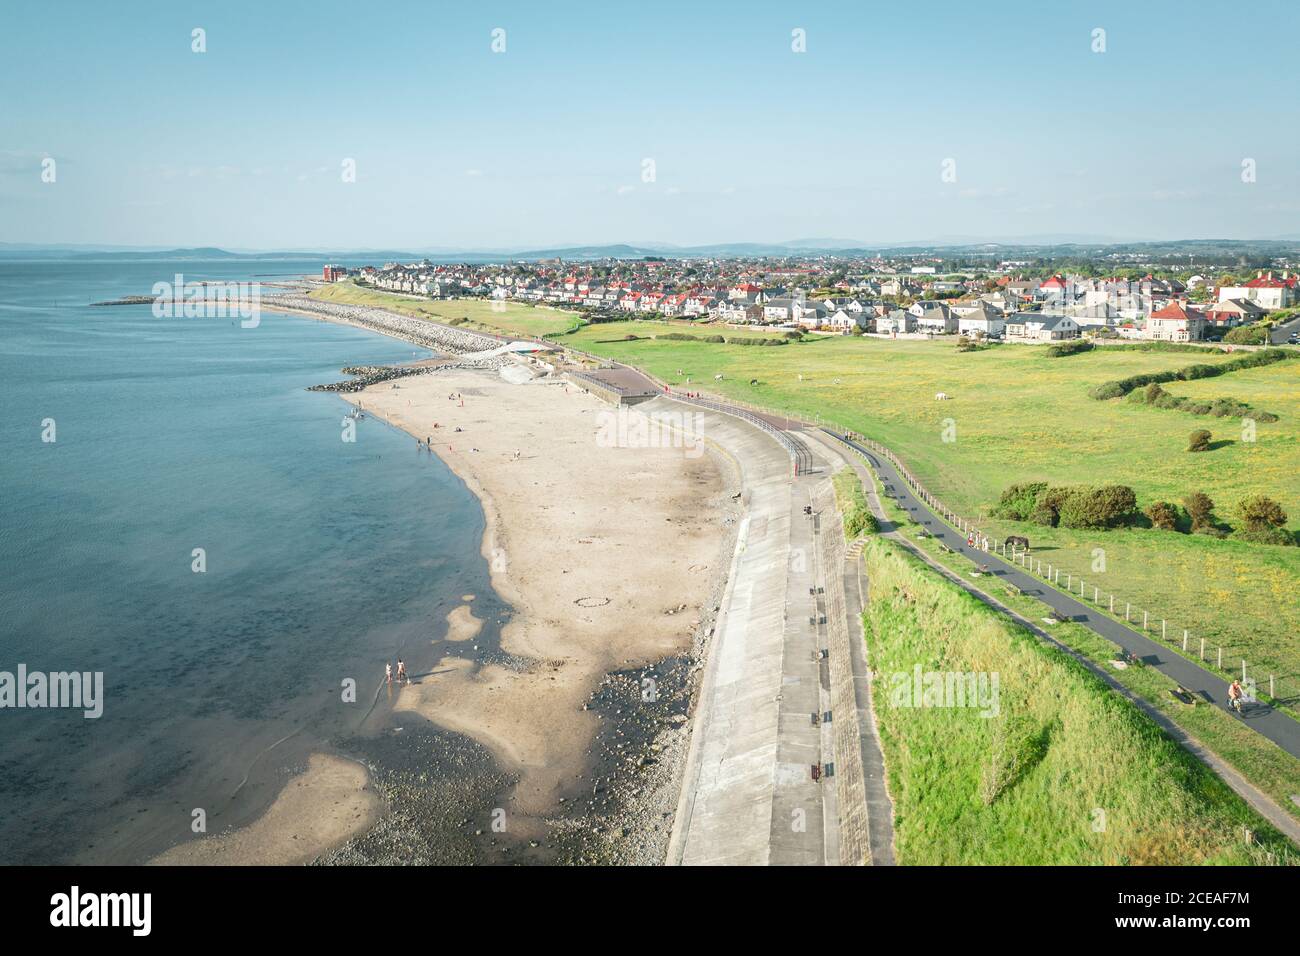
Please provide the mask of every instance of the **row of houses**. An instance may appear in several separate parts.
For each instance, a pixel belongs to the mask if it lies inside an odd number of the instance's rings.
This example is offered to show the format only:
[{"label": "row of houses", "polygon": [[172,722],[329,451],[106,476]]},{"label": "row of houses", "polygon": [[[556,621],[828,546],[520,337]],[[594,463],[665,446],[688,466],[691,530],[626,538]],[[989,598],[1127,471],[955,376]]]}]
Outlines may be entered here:
[{"label": "row of houses", "polygon": [[[589,310],[608,315],[698,318],[728,323],[797,327],[843,333],[958,335],[1012,341],[1051,341],[1107,328],[1124,337],[1190,342],[1259,320],[1270,311],[1296,303],[1300,281],[1288,272],[1258,274],[1253,280],[1216,286],[1203,276],[1195,275],[1185,281],[1148,275],[1138,278],[1051,275],[1043,279],[1006,275],[983,279],[893,274],[836,279],[832,296],[815,267],[745,263],[703,265],[669,260],[567,265],[557,260],[503,265],[434,264],[426,261],[349,270],[327,265],[323,278],[334,282],[352,272],[375,288],[435,298],[486,297]],[[773,278],[823,286],[820,295],[770,282]],[[1215,300],[1197,307],[1189,299],[1189,294]]]}]

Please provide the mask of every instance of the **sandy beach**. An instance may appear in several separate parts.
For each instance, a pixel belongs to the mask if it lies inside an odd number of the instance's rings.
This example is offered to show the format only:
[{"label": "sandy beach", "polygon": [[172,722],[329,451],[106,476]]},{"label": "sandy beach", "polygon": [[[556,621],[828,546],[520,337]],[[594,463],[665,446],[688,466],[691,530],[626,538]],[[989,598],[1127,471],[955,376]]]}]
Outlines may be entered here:
[{"label": "sandy beach", "polygon": [[[578,785],[596,729],[597,718],[583,707],[607,672],[641,665],[689,650],[713,579],[722,533],[720,469],[711,456],[680,447],[610,447],[599,439],[615,410],[571,385],[550,380],[510,385],[495,372],[451,370],[376,385],[347,398],[422,441],[431,437],[433,449],[482,501],[487,521],[482,548],[497,593],[516,610],[501,634],[501,650],[526,662],[519,669],[448,656],[428,679],[403,688],[395,709],[414,711],[444,728],[464,733],[489,748],[501,765],[520,775],[512,812],[525,818],[545,815]],[[471,641],[478,628],[470,595],[448,617],[451,641]]]},{"label": "sandy beach", "polygon": [[[479,655],[475,642],[492,612],[473,594],[463,594],[440,621],[430,621],[430,643],[444,646],[442,659],[396,693],[393,724],[412,714],[484,746],[502,770],[518,780],[504,808],[513,837],[540,839],[576,796],[593,792],[593,774],[611,772],[598,755],[622,754],[617,718],[606,709],[604,729],[596,704],[612,673],[623,676],[671,658],[691,661],[701,651],[723,575],[734,508],[732,467],[715,454],[666,437],[625,436],[612,426],[620,412],[574,385],[550,376],[516,385],[493,368],[471,369],[451,365],[339,396],[366,411],[356,439],[363,443],[366,428],[395,426],[431,448],[481,501],[486,522],[481,548],[496,595],[513,609],[499,632],[499,653]],[[316,753],[306,771],[290,780],[268,811],[246,828],[176,846],[152,862],[166,864],[291,864],[309,862],[367,832],[383,814],[385,804],[360,763]],[[681,718],[666,728],[670,765],[654,768],[652,825],[637,859],[662,858],[665,808],[672,808],[686,740]],[[657,688],[634,675],[640,694],[653,696]],[[641,728],[666,726],[648,710]]]}]

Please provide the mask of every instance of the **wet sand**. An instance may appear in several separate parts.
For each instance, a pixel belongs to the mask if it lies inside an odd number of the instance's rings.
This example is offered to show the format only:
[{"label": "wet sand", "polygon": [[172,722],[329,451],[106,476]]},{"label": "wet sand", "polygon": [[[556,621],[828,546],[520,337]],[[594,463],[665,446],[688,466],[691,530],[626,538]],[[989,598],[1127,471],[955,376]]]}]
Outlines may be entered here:
[{"label": "wet sand", "polygon": [[[433,449],[482,501],[487,521],[482,549],[497,594],[516,611],[501,631],[500,650],[522,662],[518,667],[448,656],[423,681],[403,688],[395,709],[412,711],[481,743],[520,780],[512,799],[514,813],[532,818],[548,814],[578,788],[597,729],[597,716],[584,706],[608,672],[643,665],[689,651],[709,589],[722,535],[721,520],[712,505],[723,485],[714,459],[696,449],[677,447],[610,447],[598,439],[614,409],[578,389],[556,382],[506,383],[496,372],[455,370],[404,379],[396,390],[387,382],[347,397],[371,413],[421,439],[433,437]],[[471,604],[454,609],[448,617],[452,639],[472,640]]]},{"label": "wet sand", "polygon": [[313,754],[306,770],[289,781],[269,809],[250,825],[226,834],[215,834],[178,845],[150,861],[157,865],[289,865],[309,863],[319,855],[374,826],[382,810],[382,802],[368,783],[368,773],[361,764],[330,754]]}]

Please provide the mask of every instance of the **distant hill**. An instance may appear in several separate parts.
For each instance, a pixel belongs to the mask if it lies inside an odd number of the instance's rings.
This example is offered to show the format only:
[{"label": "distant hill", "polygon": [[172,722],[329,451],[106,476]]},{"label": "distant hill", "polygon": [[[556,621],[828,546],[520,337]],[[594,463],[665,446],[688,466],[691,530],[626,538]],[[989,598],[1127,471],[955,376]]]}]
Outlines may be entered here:
[{"label": "distant hill", "polygon": [[995,258],[1063,258],[1129,254],[1157,257],[1220,258],[1231,256],[1254,259],[1300,254],[1300,240],[1284,239],[1239,240],[1209,239],[1126,242],[1108,241],[1108,237],[1070,237],[1052,234],[1039,237],[1026,236],[1000,241],[952,235],[938,240],[865,244],[852,240],[816,238],[777,243],[745,242],[682,246],[661,243],[619,243],[525,249],[456,250],[443,247],[421,251],[382,249],[232,252],[218,247],[160,248],[0,243],[0,261],[51,259],[58,260],[141,261],[270,261],[369,263],[418,261],[484,263],[549,259],[588,261],[608,259],[637,260],[649,257],[680,258],[709,258],[821,256],[858,257],[870,255],[899,256],[917,255],[976,256]]}]

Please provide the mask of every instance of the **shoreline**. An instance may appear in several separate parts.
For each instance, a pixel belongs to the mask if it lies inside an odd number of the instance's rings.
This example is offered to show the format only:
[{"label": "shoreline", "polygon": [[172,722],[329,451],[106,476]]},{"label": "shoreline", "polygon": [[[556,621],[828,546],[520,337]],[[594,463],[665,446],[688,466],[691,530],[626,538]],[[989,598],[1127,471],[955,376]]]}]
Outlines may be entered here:
[{"label": "shoreline", "polygon": [[[517,462],[551,460],[551,487],[534,502],[541,513],[560,507],[553,471],[568,472],[570,456],[546,445],[546,454],[500,460],[503,445],[480,450],[470,442],[488,440],[470,423],[483,407],[516,399],[503,416],[515,419],[512,437],[529,428],[564,428],[561,419],[591,436],[590,417],[608,409],[592,396],[558,382],[512,385],[490,372],[456,370],[404,382],[399,389],[371,389],[343,397],[372,415],[422,441],[421,429],[410,419],[428,411],[429,398],[445,402],[449,388],[477,409],[465,415],[465,433],[449,433],[451,421],[438,429],[447,440],[434,442],[433,452],[482,504],[485,521],[480,551],[489,567],[492,589],[516,612],[501,630],[501,651],[529,662],[521,672],[460,661],[443,689],[405,688],[394,710],[419,712],[437,726],[465,734],[488,748],[503,766],[521,777],[510,803],[531,837],[540,831],[535,824],[583,802],[581,781],[600,760],[591,756],[608,722],[596,719],[606,692],[632,674],[657,685],[666,680],[687,690],[689,671],[697,663],[709,595],[719,589],[724,573],[717,556],[725,537],[722,523],[710,528],[706,547],[695,547],[683,568],[677,559],[644,557],[619,572],[626,577],[665,575],[676,588],[693,576],[691,599],[663,608],[651,597],[588,595],[589,585],[573,601],[559,601],[544,592],[568,579],[610,585],[602,570],[589,561],[538,581],[537,566],[551,560],[522,557],[551,547],[560,563],[576,558],[583,545],[599,546],[608,532],[597,515],[572,512],[541,531],[528,527],[532,500],[523,509],[517,495],[501,502],[502,474]],[[596,626],[611,603],[619,614],[644,618],[641,635],[616,644],[603,635],[594,647],[573,639],[572,631]],[[665,525],[691,523],[689,512],[704,505],[688,486],[662,514]],[[649,617],[656,609],[670,620],[691,607],[696,616],[688,630]],[[712,456],[705,460],[713,495],[723,492],[723,470]],[[665,744],[654,740],[662,728],[646,724],[639,729],[652,753],[662,753]],[[408,414],[398,392],[423,391],[422,408]],[[645,449],[675,472],[682,466],[669,449]],[[538,721],[571,742],[567,747],[530,724]],[[608,495],[600,500],[606,510],[617,510],[623,499]],[[548,393],[554,399],[544,413],[538,410],[539,397]],[[632,717],[636,712],[613,705],[612,717]],[[566,401],[581,406],[557,417],[555,411]],[[685,663],[686,675],[669,675],[674,662]],[[643,753],[635,762],[641,768],[657,765]],[[578,545],[560,546],[558,538],[573,534]],[[612,454],[638,454],[641,449],[605,449]],[[676,542],[676,528],[657,535]],[[496,414],[492,427],[510,429]],[[526,725],[511,710],[532,715]],[[697,568],[714,569],[700,581]],[[685,721],[668,724],[677,733]],[[574,455],[591,453],[594,444]],[[452,436],[464,438],[458,449]],[[735,477],[726,475],[727,491]],[[504,694],[506,706],[495,706]]]},{"label": "shoreline", "polygon": [[[450,416],[449,391],[463,393],[476,416],[494,405],[504,430],[519,444],[535,431],[541,438],[529,460],[551,462],[522,509],[519,495],[503,495],[503,474],[524,455],[505,461],[467,450],[499,429],[466,419],[460,448],[450,437],[454,423],[441,421],[432,451],[478,501],[485,519],[480,548],[496,598],[510,607],[499,629],[500,655],[481,660],[475,641],[488,616],[470,594],[446,613],[445,654],[423,679],[401,688],[387,713],[369,723],[384,727],[336,754],[388,747],[387,735],[418,725],[464,737],[488,753],[505,778],[482,769],[485,782],[506,783],[508,828],[463,862],[492,862],[486,850],[549,862],[664,863],[689,737],[688,719],[734,542],[736,516],[724,514],[740,478],[736,463],[713,447],[698,462],[682,461],[683,449],[597,449],[592,420],[612,407],[559,380],[510,384],[492,366],[468,370],[455,364],[456,349],[439,349],[452,363],[426,360],[436,370],[336,394],[371,417],[422,441],[429,428],[404,410],[417,397],[426,415]],[[649,476],[676,486],[654,514],[666,530],[653,529],[648,539],[666,542],[657,555],[636,554],[644,534],[624,529],[608,561],[577,554],[606,544],[602,520],[614,525],[630,494],[624,488]],[[360,829],[322,846],[310,858],[323,863],[397,862],[374,856],[376,843],[391,849],[411,837],[401,829],[402,806],[391,806]],[[560,583],[610,584],[610,572],[625,580],[614,588],[617,614],[558,599],[551,592]],[[391,801],[417,805],[425,795],[407,779],[385,787],[387,773],[368,758],[368,784]],[[338,316],[269,303],[268,310],[349,325],[429,349],[429,342]],[[573,563],[545,581],[534,579],[548,546]],[[543,517],[573,503],[571,497],[598,504],[550,519],[545,533],[531,527],[534,503]],[[666,608],[658,588],[626,588],[627,581],[659,577],[670,590],[689,592]],[[493,833],[462,804],[461,836]],[[574,470],[598,473],[579,496],[568,486]],[[644,702],[640,686],[648,681],[662,688],[662,700]],[[599,637],[584,644],[570,633],[586,629]],[[242,832],[272,818],[275,804]],[[604,471],[627,480],[600,481]],[[631,637],[617,633],[636,620]]]}]

